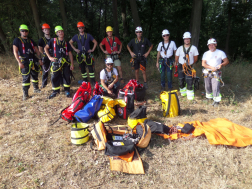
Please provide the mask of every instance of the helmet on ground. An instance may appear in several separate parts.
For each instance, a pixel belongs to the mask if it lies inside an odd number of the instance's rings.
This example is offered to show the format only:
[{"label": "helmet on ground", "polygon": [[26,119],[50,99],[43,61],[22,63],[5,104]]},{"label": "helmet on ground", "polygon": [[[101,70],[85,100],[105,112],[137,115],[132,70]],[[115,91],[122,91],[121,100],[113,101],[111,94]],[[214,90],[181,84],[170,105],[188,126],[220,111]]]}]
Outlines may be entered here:
[{"label": "helmet on ground", "polygon": [[56,26],[55,29],[55,33],[57,33],[57,31],[63,30],[64,31],[62,27],[60,26]]},{"label": "helmet on ground", "polygon": [[142,27],[138,26],[137,28],[136,26],[135,32],[142,32]]},{"label": "helmet on ground", "polygon": [[191,33],[189,32],[185,32],[183,35],[183,39],[190,38],[191,38]]},{"label": "helmet on ground", "polygon": [[113,62],[112,58],[107,58],[105,61],[106,64],[113,63]]},{"label": "helmet on ground", "polygon": [[82,22],[78,22],[77,24],[77,28],[81,27],[85,27],[84,23]]},{"label": "helmet on ground", "polygon": [[169,33],[170,35],[169,30],[165,29],[162,31],[162,36],[165,35],[169,35]]},{"label": "helmet on ground", "polygon": [[112,31],[113,33],[113,28],[111,26],[107,26],[106,28],[106,32]]},{"label": "helmet on ground", "polygon": [[19,31],[22,30],[28,30],[29,32],[28,26],[23,24],[21,26],[20,24]]},{"label": "helmet on ground", "polygon": [[210,38],[207,43],[207,45],[212,44],[217,44],[217,42],[214,38]]}]

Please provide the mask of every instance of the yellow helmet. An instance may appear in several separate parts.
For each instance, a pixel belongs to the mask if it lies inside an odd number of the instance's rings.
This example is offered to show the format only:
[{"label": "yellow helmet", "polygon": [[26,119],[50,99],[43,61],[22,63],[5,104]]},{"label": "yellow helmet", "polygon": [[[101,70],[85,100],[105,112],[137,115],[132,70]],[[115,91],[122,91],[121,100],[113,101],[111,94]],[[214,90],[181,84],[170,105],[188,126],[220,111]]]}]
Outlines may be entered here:
[{"label": "yellow helmet", "polygon": [[113,28],[111,26],[107,26],[106,28],[106,32],[112,31],[113,33]]}]

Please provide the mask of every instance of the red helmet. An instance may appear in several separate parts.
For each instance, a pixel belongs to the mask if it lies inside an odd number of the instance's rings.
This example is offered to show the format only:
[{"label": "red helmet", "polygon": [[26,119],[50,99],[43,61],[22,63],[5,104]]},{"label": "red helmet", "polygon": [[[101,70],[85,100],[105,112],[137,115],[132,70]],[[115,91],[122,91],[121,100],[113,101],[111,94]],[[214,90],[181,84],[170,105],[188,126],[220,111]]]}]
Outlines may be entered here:
[{"label": "red helmet", "polygon": [[78,22],[77,24],[77,28],[80,27],[85,27],[84,23],[82,22]]},{"label": "red helmet", "polygon": [[42,26],[42,29],[50,29],[50,26],[46,23],[45,22]]}]

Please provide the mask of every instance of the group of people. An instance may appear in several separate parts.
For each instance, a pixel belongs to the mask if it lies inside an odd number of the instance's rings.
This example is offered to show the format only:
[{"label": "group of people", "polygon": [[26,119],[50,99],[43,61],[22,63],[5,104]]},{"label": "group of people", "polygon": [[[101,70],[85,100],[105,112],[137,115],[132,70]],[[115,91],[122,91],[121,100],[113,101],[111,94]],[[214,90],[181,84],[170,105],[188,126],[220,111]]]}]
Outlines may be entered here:
[{"label": "group of people", "polygon": [[[72,51],[74,50],[77,54],[76,58],[80,68],[83,81],[88,81],[86,69],[89,68],[89,75],[92,86],[95,84],[94,60],[92,54],[96,48],[97,42],[90,34],[85,32],[85,26],[83,22],[78,22],[77,27],[79,31],[69,42],[64,40],[64,29],[60,26],[55,26],[55,33],[58,38],[51,38],[50,33],[50,26],[46,23],[41,26],[45,36],[39,39],[38,47],[33,40],[28,38],[29,29],[26,25],[22,24],[19,28],[21,36],[14,39],[13,46],[13,53],[19,65],[19,69],[23,79],[23,100],[29,98],[28,92],[30,85],[30,78],[31,76],[35,94],[41,92],[38,85],[38,74],[42,67],[42,84],[41,89],[47,85],[48,73],[50,69],[52,75],[51,78],[53,92],[48,98],[54,98],[60,91],[60,86],[63,85],[66,97],[70,97],[70,88],[72,72],[74,68],[73,57]],[[161,76],[161,90],[165,90],[165,73],[167,73],[168,83],[168,90],[172,90],[172,77],[173,69],[176,65],[178,69],[179,85],[181,96],[187,96],[188,100],[194,100],[194,83],[196,72],[193,68],[193,64],[197,62],[199,53],[196,47],[191,44],[191,32],[185,32],[183,36],[184,44],[177,49],[175,42],[170,40],[170,32],[166,29],[162,31],[163,41],[158,44],[157,51],[157,60],[156,65],[160,72]],[[113,28],[109,25],[106,29],[107,36],[102,41],[99,46],[105,55],[105,61],[106,67],[100,71],[100,79],[101,85],[105,93],[114,94],[119,87],[120,83],[124,83],[120,55],[122,48],[122,43],[117,37],[113,36]],[[209,50],[203,54],[202,62],[206,94],[206,98],[214,100],[213,105],[217,107],[221,99],[220,89],[221,75],[221,68],[229,63],[228,59],[223,51],[216,49],[217,43],[215,39],[211,38],[207,43]],[[146,76],[146,64],[148,56],[153,47],[152,43],[146,38],[142,37],[143,31],[141,26],[135,28],[136,37],[127,44],[127,48],[132,58],[131,65],[135,72],[135,78],[139,82],[139,69],[143,72],[144,88],[148,88]],[[93,42],[93,48],[90,47],[90,42]],[[75,41],[78,47],[73,46]]]}]

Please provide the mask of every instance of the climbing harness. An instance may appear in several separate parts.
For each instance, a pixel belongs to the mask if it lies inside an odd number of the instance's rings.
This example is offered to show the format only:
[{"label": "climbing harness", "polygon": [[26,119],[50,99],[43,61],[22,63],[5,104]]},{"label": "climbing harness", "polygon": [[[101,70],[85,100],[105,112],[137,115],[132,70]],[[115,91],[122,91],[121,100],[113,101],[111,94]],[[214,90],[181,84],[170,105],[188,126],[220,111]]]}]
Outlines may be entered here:
[{"label": "climbing harness", "polygon": [[212,78],[216,78],[219,82],[220,80],[221,85],[222,83],[221,87],[225,86],[224,85],[224,83],[222,79],[222,72],[219,70],[218,70],[214,72],[210,70],[204,69],[203,67],[202,73],[203,71],[202,76],[205,78],[209,77]]}]

